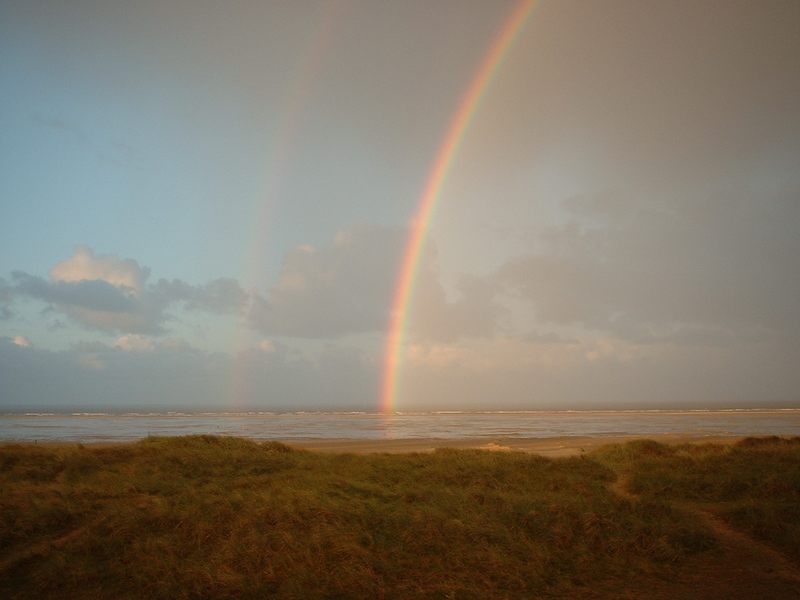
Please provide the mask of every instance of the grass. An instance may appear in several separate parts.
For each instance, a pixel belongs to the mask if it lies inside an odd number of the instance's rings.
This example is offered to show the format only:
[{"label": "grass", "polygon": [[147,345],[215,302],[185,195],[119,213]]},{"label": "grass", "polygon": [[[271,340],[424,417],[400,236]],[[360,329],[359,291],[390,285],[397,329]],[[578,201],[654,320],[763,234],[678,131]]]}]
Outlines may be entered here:
[{"label": "grass", "polygon": [[[636,576],[665,578],[715,546],[714,534],[698,519],[672,502],[683,498],[734,503],[725,518],[748,531],[756,521],[765,529],[755,533],[781,546],[794,547],[769,527],[772,518],[798,526],[797,503],[799,472],[798,440],[742,444],[730,449],[712,446],[670,448],[653,442],[606,447],[589,457],[550,459],[528,454],[444,449],[428,454],[326,454],[294,450],[275,442],[261,444],[237,438],[195,436],[179,438],[150,438],[134,444],[105,447],[0,446],[0,597],[37,598],[470,598],[566,597]],[[640,500],[625,499],[608,488],[620,472],[630,473],[632,490],[642,495]]]},{"label": "grass", "polygon": [[729,446],[711,444],[670,446],[646,440],[600,449],[595,457],[608,466],[628,474],[630,491],[643,497],[693,503],[718,515],[734,528],[769,544],[800,562],[800,438],[765,437],[761,438],[748,438]]}]

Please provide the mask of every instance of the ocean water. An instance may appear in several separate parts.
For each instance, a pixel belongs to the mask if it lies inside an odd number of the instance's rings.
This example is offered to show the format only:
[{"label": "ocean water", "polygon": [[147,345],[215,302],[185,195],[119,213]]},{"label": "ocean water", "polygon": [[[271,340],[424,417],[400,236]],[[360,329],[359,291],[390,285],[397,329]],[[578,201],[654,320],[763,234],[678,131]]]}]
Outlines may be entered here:
[{"label": "ocean water", "polygon": [[109,442],[138,440],[149,435],[168,436],[203,434],[238,436],[259,440],[348,439],[405,439],[424,438],[443,439],[466,438],[546,438],[566,436],[624,436],[628,435],[685,434],[700,436],[800,435],[800,409],[732,409],[724,410],[569,411],[415,412],[387,414],[363,412],[286,412],[108,413],[8,413],[0,415],[0,441],[29,441]]}]

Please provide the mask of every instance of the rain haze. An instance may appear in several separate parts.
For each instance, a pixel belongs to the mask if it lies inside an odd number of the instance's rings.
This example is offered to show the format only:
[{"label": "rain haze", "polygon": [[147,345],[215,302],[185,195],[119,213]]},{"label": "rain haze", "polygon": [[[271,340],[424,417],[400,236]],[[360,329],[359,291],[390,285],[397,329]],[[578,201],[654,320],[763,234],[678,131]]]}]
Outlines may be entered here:
[{"label": "rain haze", "polygon": [[[433,410],[796,406],[800,384],[800,4],[796,2],[543,1],[526,6],[502,1],[162,2],[0,2],[0,409]],[[420,208],[433,181],[432,210],[421,218]]]}]

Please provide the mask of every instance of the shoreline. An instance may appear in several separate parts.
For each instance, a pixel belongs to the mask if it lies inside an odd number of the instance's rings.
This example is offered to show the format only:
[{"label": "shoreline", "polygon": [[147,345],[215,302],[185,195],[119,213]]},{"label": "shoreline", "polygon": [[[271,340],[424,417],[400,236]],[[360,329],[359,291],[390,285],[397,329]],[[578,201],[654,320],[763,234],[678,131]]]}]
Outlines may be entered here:
[{"label": "shoreline", "polygon": [[[547,457],[564,457],[581,455],[605,445],[624,443],[630,441],[647,439],[671,445],[712,443],[726,445],[731,445],[747,437],[764,437],[768,436],[712,435],[702,435],[679,433],[639,434],[604,436],[571,436],[528,438],[517,437],[451,438],[362,439],[348,438],[301,438],[262,440],[251,440],[260,443],[275,440],[295,449],[326,453],[379,454],[428,453],[440,448],[471,449],[506,452],[522,452],[536,454]],[[0,440],[0,449],[11,446],[67,447],[80,445],[93,448],[112,447],[136,443],[141,440],[96,441],[23,440]]]},{"label": "shoreline", "polygon": [[747,436],[737,436],[699,435],[666,433],[649,435],[581,436],[567,436],[543,438],[500,437],[486,438],[467,438],[445,439],[430,438],[377,440],[361,439],[322,439],[286,440],[282,442],[294,448],[319,452],[363,454],[384,453],[396,454],[400,453],[431,452],[438,448],[475,449],[494,451],[519,452],[531,453],[551,457],[574,456],[586,453],[605,445],[623,443],[634,440],[648,439],[667,444],[691,444],[714,443],[728,445],[733,444]]},{"label": "shoreline", "polygon": [[483,416],[547,416],[551,415],[564,416],[622,415],[627,416],[670,416],[689,415],[693,416],[718,415],[730,416],[735,415],[771,415],[800,414],[800,405],[779,407],[680,408],[583,409],[491,410],[411,410],[386,412],[371,410],[245,410],[238,411],[222,410],[171,411],[125,410],[107,412],[103,411],[57,410],[46,411],[10,410],[0,413],[0,418],[68,417],[91,418],[133,418],[152,417],[169,418],[213,416],[230,417],[247,417],[251,416],[272,417],[332,416],[351,417],[379,417],[383,418],[425,416],[430,417]]}]

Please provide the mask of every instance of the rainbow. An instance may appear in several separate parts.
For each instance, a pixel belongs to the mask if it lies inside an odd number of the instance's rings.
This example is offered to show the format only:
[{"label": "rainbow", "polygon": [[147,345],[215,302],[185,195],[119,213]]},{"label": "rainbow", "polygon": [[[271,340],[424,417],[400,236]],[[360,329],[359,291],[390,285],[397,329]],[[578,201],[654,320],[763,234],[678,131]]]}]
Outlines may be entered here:
[{"label": "rainbow", "polygon": [[460,101],[436,155],[411,225],[395,287],[390,313],[380,396],[380,404],[382,412],[391,412],[394,408],[398,392],[399,378],[407,319],[419,265],[426,238],[442,189],[454,160],[484,96],[500,66],[532,13],[537,0],[522,0],[517,4],[500,29]]},{"label": "rainbow", "polygon": [[[283,108],[277,113],[283,116],[278,122],[265,162],[266,176],[261,194],[262,198],[252,221],[249,248],[244,263],[246,267],[240,278],[252,286],[259,278],[271,225],[271,212],[275,207],[289,166],[297,148],[298,138],[303,126],[303,117],[312,98],[313,88],[323,67],[324,60],[332,45],[335,32],[350,7],[338,2],[330,2],[322,5],[310,27],[310,33],[303,50],[299,55],[294,75],[287,83],[283,99]],[[248,382],[247,365],[242,356],[244,350],[252,346],[250,329],[240,322],[234,331],[233,348],[239,356],[234,362],[230,380],[230,397],[237,408],[247,407],[251,390]]]}]

